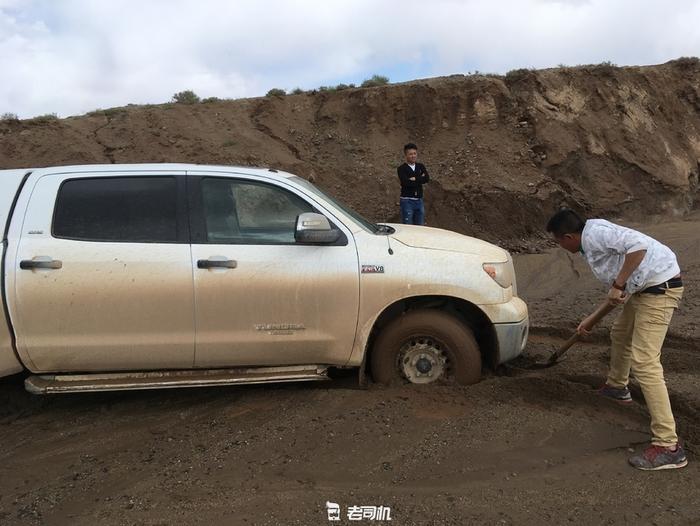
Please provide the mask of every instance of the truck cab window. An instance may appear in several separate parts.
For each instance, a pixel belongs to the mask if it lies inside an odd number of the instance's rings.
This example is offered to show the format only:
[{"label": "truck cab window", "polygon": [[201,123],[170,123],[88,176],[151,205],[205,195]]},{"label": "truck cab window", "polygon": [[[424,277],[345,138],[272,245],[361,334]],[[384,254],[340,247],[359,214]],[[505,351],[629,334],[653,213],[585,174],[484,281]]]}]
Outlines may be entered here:
[{"label": "truck cab window", "polygon": [[219,178],[204,178],[201,183],[202,201],[208,243],[257,244],[295,244],[294,234],[297,215],[314,211],[310,205],[296,195],[281,188],[267,184]]},{"label": "truck cab window", "polygon": [[173,243],[178,241],[177,200],[177,187],[175,177],[163,176],[159,177],[109,177],[74,179],[65,181],[60,187],[54,213],[52,232],[55,237],[91,241],[114,242],[142,242]]}]

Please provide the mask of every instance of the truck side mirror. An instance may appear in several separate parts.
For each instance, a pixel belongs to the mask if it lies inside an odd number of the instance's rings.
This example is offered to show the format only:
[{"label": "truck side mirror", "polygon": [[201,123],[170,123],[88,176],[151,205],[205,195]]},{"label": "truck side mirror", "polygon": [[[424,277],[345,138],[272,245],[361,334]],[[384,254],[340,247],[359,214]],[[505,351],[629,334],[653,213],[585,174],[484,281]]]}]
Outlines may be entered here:
[{"label": "truck side mirror", "polygon": [[316,213],[303,213],[297,216],[295,231],[295,239],[298,243],[305,244],[331,244],[337,242],[341,235],[341,231],[332,227],[329,221],[324,215]]}]

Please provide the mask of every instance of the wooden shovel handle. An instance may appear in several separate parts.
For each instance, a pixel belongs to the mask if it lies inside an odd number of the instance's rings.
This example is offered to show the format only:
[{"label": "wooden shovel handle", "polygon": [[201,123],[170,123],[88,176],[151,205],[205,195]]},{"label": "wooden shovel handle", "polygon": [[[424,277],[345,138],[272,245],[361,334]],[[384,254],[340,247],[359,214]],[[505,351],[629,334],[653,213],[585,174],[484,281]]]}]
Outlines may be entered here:
[{"label": "wooden shovel handle", "polygon": [[548,360],[548,364],[553,364],[571,348],[575,343],[579,341],[581,336],[576,332],[553,353]]},{"label": "wooden shovel handle", "polygon": [[[612,305],[606,301],[598,307],[592,314],[590,323],[586,326],[586,330],[590,330],[604,317],[613,310],[615,309],[616,305]],[[574,344],[580,340],[581,336],[577,331],[565,342],[561,345],[557,351],[550,356],[548,363],[554,363],[570,349]]]},{"label": "wooden shovel handle", "polygon": [[611,304],[606,301],[598,306],[598,308],[592,313],[590,322],[585,328],[590,331],[599,321],[609,313],[617,307]]}]

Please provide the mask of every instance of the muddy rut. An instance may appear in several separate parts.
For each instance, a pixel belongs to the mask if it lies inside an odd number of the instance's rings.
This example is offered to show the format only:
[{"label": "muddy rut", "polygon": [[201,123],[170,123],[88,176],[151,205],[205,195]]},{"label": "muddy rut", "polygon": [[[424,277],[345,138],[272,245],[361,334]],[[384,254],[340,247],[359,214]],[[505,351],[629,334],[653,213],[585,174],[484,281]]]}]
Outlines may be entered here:
[{"label": "muddy rut", "polygon": [[[665,349],[665,362],[677,420],[693,460],[686,469],[666,474],[638,473],[625,465],[625,457],[648,441],[648,416],[637,389],[632,388],[636,403],[625,407],[598,396],[594,388],[603,382],[606,345],[580,344],[559,366],[543,371],[490,374],[477,386],[421,388],[414,387],[357,389],[354,376],[318,385],[296,385],[34,397],[23,392],[20,377],[0,382],[0,522],[10,524],[326,524],[325,503],[391,506],[395,524],[520,524],[540,521],[620,524],[633,521],[686,524],[699,518],[696,503],[700,493],[696,483],[700,470],[694,456],[700,440],[696,373],[685,370],[690,356],[683,350]],[[526,359],[538,359],[562,342],[557,338],[533,336]]]}]

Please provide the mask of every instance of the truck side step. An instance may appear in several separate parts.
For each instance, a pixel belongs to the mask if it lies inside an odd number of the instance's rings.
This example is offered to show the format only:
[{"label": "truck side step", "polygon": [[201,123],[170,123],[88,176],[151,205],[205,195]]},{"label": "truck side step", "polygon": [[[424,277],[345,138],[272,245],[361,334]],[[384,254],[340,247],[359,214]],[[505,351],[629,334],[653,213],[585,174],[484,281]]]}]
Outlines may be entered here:
[{"label": "truck side step", "polygon": [[174,388],[185,387],[199,387],[225,385],[327,380],[327,367],[314,365],[302,366],[264,367],[227,369],[215,369],[133,372],[64,374],[52,375],[31,375],[25,381],[26,390],[34,394],[45,394],[79,392]]}]

